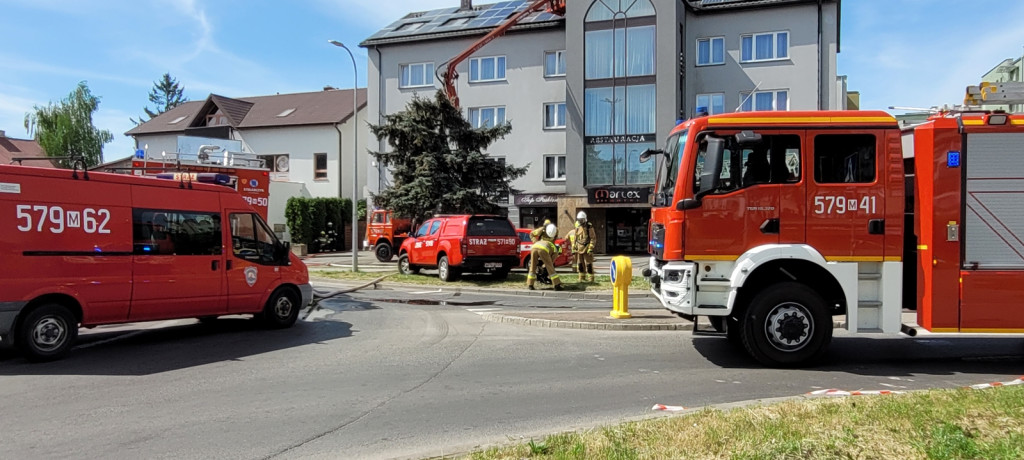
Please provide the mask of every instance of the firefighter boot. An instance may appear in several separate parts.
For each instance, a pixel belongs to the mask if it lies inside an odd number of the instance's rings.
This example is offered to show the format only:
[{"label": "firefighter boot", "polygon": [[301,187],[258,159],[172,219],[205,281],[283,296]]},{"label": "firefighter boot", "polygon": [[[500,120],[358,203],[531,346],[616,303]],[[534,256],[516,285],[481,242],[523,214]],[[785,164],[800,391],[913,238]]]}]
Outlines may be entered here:
[{"label": "firefighter boot", "polygon": [[594,275],[592,272],[587,274],[587,281],[591,283],[595,282],[594,281]]}]

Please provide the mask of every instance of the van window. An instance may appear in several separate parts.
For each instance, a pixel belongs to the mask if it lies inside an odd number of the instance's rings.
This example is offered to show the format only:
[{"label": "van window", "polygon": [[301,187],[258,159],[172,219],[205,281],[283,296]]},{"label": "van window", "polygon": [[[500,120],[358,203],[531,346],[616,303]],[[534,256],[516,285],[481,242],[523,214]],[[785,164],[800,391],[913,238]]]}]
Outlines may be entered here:
[{"label": "van window", "polygon": [[211,213],[171,210],[133,209],[133,252],[138,255],[220,255],[222,251],[221,228],[220,214]]},{"label": "van window", "polygon": [[468,223],[467,236],[516,236],[515,230],[507,219],[496,217],[471,217]]},{"label": "van window", "polygon": [[230,217],[233,253],[237,257],[265,265],[274,264],[275,250],[278,244],[275,236],[255,214],[249,213],[232,213]]},{"label": "van window", "polygon": [[438,220],[432,223],[430,228],[429,235],[433,235],[437,234],[439,229],[440,229],[441,222],[442,221]]}]

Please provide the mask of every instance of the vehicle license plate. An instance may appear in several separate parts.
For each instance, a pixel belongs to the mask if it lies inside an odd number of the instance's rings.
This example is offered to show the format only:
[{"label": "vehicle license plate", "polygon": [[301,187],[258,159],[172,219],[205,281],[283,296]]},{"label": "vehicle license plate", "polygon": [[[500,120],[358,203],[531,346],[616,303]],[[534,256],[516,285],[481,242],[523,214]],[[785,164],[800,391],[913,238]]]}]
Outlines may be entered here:
[{"label": "vehicle license plate", "polygon": [[502,264],[500,263],[493,262],[491,263],[485,263],[484,266],[486,268],[500,268]]}]

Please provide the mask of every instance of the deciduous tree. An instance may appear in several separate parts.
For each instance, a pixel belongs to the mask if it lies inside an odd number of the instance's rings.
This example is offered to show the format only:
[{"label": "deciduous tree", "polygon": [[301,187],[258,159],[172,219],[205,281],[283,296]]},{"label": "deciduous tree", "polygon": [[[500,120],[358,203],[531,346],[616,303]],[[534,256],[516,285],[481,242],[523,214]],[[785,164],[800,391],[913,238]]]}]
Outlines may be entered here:
[{"label": "deciduous tree", "polygon": [[392,171],[393,185],[372,198],[379,207],[419,220],[427,218],[435,213],[498,213],[502,209],[495,203],[498,198],[517,192],[510,183],[525,174],[528,167],[515,167],[499,161],[485,153],[488,146],[507,135],[511,130],[511,125],[507,123],[491,127],[474,128],[439,90],[433,99],[415,97],[402,112],[386,116],[383,125],[371,125],[371,131],[379,138],[385,138],[392,150],[385,152],[371,152],[377,161]]},{"label": "deciduous tree", "polygon": [[[92,94],[84,80],[66,98],[57,103],[51,103],[44,107],[34,106],[34,111],[26,114],[24,124],[27,131],[40,145],[47,156],[80,156],[84,159],[86,166],[93,166],[100,163],[103,145],[113,140],[113,135],[107,130],[97,129],[93,124],[92,118],[99,105],[99,98]],[[62,167],[70,167],[72,162],[68,160],[59,160]]]}]

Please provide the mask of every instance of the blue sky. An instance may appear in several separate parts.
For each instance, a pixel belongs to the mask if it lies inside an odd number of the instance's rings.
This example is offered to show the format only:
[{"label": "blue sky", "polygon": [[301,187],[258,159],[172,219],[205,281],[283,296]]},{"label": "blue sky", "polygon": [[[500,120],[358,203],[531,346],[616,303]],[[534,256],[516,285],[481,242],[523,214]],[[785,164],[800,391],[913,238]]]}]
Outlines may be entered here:
[{"label": "blue sky", "polygon": [[[366,52],[356,44],[408,12],[458,5],[459,0],[0,0],[0,127],[11,137],[27,138],[22,121],[31,107],[62,99],[83,79],[102,101],[93,123],[114,133],[115,141],[104,147],[106,161],[130,155],[134,144],[122,134],[133,126],[128,118],[141,116],[154,81],[167,71],[183,85],[190,100],[203,100],[211,93],[237,97],[320,90],[326,85],[344,88],[352,87],[352,67],[346,52],[327,43],[330,38],[343,42],[356,54],[360,88],[366,85]],[[1004,59],[1020,57],[1024,51],[1024,27],[1009,26],[1024,17],[1024,2],[1013,0],[847,0],[843,2],[839,73],[847,75],[850,91],[860,91],[863,109],[885,109],[889,106],[926,107],[961,102],[965,86],[979,83],[981,76]]]}]

